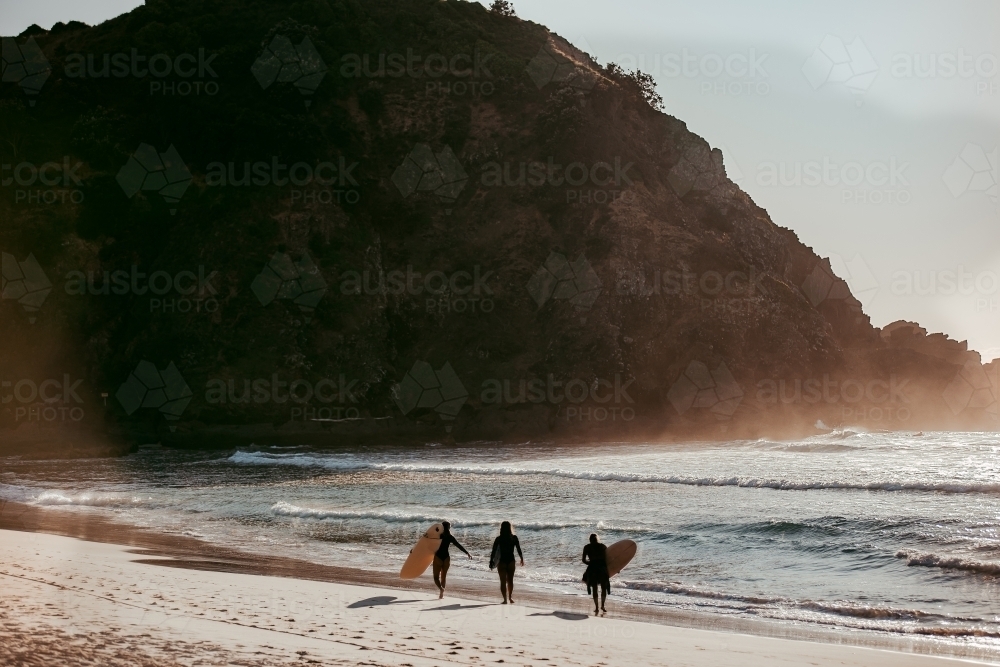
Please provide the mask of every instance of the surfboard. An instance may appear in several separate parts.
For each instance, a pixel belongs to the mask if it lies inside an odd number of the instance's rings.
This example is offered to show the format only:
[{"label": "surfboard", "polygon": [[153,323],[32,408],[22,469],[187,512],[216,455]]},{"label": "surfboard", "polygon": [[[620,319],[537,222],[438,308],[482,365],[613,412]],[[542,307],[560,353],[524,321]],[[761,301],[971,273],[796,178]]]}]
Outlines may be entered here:
[{"label": "surfboard", "polygon": [[441,543],[440,536],[443,532],[443,525],[434,523],[425,533],[411,550],[399,573],[400,579],[413,579],[422,575],[433,562],[434,555]]},{"label": "surfboard", "polygon": [[500,546],[498,541],[495,541],[491,554],[489,564],[489,569],[492,570],[496,568],[499,562],[500,552]]},{"label": "surfboard", "polygon": [[626,567],[636,554],[637,546],[635,542],[631,540],[622,540],[607,547],[606,555],[606,559],[609,577],[613,577]]}]

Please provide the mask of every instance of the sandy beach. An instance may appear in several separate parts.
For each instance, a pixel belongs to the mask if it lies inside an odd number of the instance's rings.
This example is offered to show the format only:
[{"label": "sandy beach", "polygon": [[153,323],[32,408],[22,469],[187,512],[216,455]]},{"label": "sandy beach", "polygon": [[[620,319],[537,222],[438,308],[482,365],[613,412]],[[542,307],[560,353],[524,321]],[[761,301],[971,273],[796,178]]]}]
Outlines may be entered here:
[{"label": "sandy beach", "polygon": [[[267,665],[304,664],[379,665],[503,664],[508,665],[687,665],[701,667],[732,665],[783,665],[925,667],[974,662],[852,646],[678,627],[633,620],[616,615],[613,600],[607,617],[589,617],[579,596],[565,601],[526,595],[518,604],[505,606],[455,587],[455,594],[438,601],[429,581],[418,580],[407,589],[339,583],[287,576],[262,576],[241,571],[240,563],[223,559],[168,557],[152,545],[138,549],[133,538],[129,546],[23,530],[0,530],[0,574],[5,600],[0,610],[0,663],[12,665],[187,665],[210,664]],[[32,528],[51,526],[46,518],[32,520],[32,513],[25,515]]]}]

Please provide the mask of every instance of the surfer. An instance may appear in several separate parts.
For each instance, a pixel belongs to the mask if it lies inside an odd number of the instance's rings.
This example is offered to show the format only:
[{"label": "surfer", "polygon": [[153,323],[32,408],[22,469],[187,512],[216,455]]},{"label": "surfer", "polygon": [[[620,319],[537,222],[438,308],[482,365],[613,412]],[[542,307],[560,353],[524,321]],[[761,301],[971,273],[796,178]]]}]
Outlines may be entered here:
[{"label": "surfer", "polygon": [[433,561],[433,578],[440,591],[439,598],[443,598],[446,585],[446,579],[448,570],[450,566],[449,546],[453,544],[471,559],[471,554],[450,534],[450,522],[442,522],[443,531],[440,538],[441,543],[436,552]]},{"label": "surfer", "polygon": [[610,588],[610,579],[608,571],[606,553],[607,547],[599,542],[596,534],[590,534],[590,543],[583,548],[582,562],[588,566],[582,579],[587,583],[588,592],[592,592],[595,605],[595,617],[598,613],[598,585],[601,589],[600,610],[606,613],[605,604],[606,598]]},{"label": "surfer", "polygon": [[496,568],[500,578],[500,586],[503,599],[503,604],[514,603],[512,595],[513,587],[513,579],[516,568],[514,554],[515,548],[520,559],[520,566],[524,566],[523,554],[517,536],[513,534],[511,525],[509,521],[504,521],[501,525],[499,536],[495,539],[491,553],[490,568]]}]

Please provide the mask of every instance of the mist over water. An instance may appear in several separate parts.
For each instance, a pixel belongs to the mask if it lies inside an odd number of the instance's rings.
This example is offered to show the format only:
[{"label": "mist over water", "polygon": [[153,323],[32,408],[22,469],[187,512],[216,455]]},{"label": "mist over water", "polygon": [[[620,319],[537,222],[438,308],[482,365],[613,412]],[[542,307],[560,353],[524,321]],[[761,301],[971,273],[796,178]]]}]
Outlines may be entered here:
[{"label": "mist over water", "polygon": [[0,460],[0,498],[82,512],[96,512],[128,523],[259,553],[305,558],[313,562],[395,572],[420,534],[434,521],[451,520],[454,534],[477,558],[453,558],[453,577],[494,581],[487,565],[489,547],[502,519],[514,522],[529,566],[518,570],[520,584],[582,594],[580,552],[592,531],[608,544],[627,537],[639,543],[638,556],[613,583],[613,596],[633,601],[712,613],[881,632],[908,633],[1000,648],[1000,435],[976,433],[893,434],[842,431],[795,442],[752,441],[716,445],[576,446],[427,445],[416,449],[355,448],[330,451],[262,446],[222,452],[186,452],[152,448],[124,458],[75,461]]}]

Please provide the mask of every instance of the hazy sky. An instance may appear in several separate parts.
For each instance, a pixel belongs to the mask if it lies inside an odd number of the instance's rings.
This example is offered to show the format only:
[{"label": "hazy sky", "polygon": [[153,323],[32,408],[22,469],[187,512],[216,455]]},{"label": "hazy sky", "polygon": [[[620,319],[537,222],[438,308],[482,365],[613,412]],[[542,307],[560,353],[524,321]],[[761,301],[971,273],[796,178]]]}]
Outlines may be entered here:
[{"label": "hazy sky", "polygon": [[[514,0],[520,17],[544,24],[604,62],[613,60],[631,69],[638,67],[654,75],[668,111],[725,153],[729,173],[781,226],[790,227],[821,256],[829,256],[878,326],[904,318],[964,340],[988,359],[1000,356],[1000,210],[997,203],[997,150],[1000,134],[1000,2],[845,1],[829,2],[718,0],[710,1],[614,0]],[[48,28],[56,20],[96,23],[141,4],[132,0],[0,0],[0,34],[16,34],[33,22]]]}]

